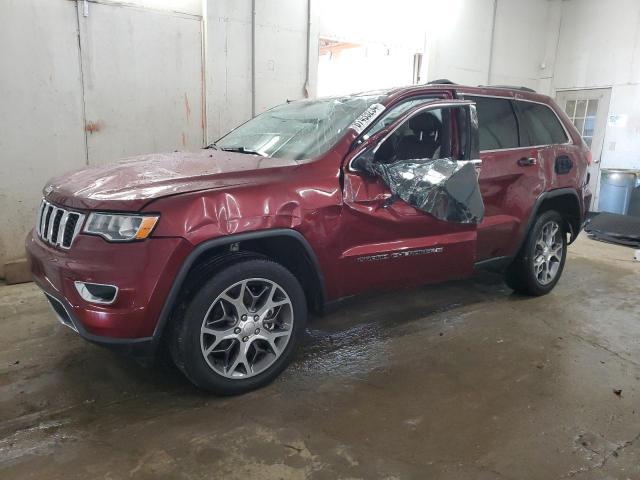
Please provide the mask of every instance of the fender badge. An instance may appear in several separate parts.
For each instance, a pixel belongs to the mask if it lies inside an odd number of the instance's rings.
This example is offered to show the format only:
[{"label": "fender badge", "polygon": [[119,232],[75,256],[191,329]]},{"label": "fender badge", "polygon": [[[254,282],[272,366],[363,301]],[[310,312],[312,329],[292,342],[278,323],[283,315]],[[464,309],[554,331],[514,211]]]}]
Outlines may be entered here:
[{"label": "fender badge", "polygon": [[373,262],[407,257],[411,257],[421,255],[425,255],[438,253],[442,253],[445,249],[442,247],[433,247],[429,248],[417,249],[412,250],[402,251],[357,257],[356,260],[358,262]]}]

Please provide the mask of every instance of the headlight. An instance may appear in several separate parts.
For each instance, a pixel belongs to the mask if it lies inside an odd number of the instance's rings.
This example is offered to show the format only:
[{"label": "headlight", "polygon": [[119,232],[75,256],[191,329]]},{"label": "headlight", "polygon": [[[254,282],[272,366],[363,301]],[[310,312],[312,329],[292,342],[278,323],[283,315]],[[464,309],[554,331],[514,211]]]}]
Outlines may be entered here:
[{"label": "headlight", "polygon": [[84,228],[84,233],[99,235],[110,241],[123,241],[142,240],[147,238],[151,233],[160,216],[111,214],[103,213],[91,213]]}]

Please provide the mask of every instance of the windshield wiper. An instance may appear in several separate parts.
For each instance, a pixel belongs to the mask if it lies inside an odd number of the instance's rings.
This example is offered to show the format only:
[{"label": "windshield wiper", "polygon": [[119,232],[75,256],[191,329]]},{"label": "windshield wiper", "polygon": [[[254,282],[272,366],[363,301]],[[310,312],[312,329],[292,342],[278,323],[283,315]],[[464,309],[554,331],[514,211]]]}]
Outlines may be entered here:
[{"label": "windshield wiper", "polygon": [[217,147],[224,151],[238,153],[247,154],[258,155],[264,157],[266,157],[266,155],[262,153],[253,150],[247,149],[246,148],[241,146],[242,147],[233,147],[223,148]]}]

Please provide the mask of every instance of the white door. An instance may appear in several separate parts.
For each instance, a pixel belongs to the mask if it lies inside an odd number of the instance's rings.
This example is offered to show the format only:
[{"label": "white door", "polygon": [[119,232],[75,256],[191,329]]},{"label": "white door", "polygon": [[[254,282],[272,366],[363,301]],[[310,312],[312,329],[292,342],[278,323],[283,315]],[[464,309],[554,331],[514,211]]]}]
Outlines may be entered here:
[{"label": "white door", "polygon": [[177,150],[193,150],[203,147],[205,126],[203,103],[202,35],[201,16],[131,7],[119,3],[105,4],[90,2],[88,8],[88,16],[84,16],[79,4],[80,41],[86,122],[87,156],[89,165],[99,165],[127,156]]},{"label": "white door", "polygon": [[596,210],[598,204],[600,179],[600,165],[610,101],[611,92],[610,88],[566,90],[556,92],[556,101],[565,111],[591,150],[593,161],[591,172],[590,188],[593,194],[592,210]]}]

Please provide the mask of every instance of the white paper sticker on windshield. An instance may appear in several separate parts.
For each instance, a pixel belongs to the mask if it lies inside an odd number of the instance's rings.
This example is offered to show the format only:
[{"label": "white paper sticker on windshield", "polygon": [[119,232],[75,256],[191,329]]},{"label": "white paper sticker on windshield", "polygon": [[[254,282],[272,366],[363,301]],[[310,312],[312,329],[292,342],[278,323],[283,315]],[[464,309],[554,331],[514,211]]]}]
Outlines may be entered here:
[{"label": "white paper sticker on windshield", "polygon": [[381,104],[377,103],[372,105],[352,123],[350,127],[354,130],[359,134],[363,132],[378,116],[385,108],[385,106]]}]

